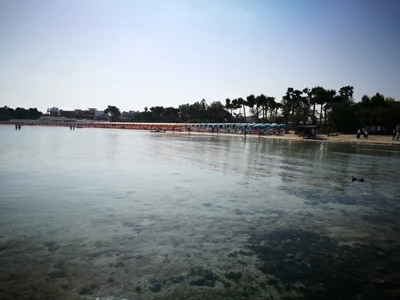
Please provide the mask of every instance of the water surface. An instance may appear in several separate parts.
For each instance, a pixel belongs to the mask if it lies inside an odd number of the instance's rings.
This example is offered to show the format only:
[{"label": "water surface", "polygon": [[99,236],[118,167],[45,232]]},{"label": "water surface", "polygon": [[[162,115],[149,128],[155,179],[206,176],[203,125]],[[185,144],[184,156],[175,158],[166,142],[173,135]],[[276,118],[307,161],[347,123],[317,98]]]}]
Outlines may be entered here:
[{"label": "water surface", "polygon": [[[399,198],[400,153],[395,147],[346,144],[242,137],[152,133],[126,130],[100,129],[76,129],[27,126],[16,132],[12,126],[0,126],[0,299],[303,299],[396,299],[400,294],[400,245]],[[363,177],[366,181],[350,183],[350,176]]]}]

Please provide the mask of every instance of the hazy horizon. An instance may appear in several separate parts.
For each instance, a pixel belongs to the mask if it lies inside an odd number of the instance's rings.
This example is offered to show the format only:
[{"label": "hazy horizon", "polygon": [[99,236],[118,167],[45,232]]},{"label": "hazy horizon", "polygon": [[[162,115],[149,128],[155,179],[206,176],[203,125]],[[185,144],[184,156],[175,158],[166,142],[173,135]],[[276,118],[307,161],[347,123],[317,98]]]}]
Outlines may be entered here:
[{"label": "hazy horizon", "polygon": [[0,1],[0,106],[21,107],[36,107],[44,113],[48,107],[56,106],[64,110],[95,108],[101,110],[112,104],[123,110],[142,110],[146,106],[176,106],[205,99],[208,103],[263,93],[280,101],[288,86],[298,89],[317,86],[335,89],[348,85],[354,86],[356,102],[365,94],[372,95],[377,92],[400,100],[399,74],[400,70],[400,1],[393,0],[377,1],[319,1],[315,0],[255,1],[111,1],[8,1]]}]

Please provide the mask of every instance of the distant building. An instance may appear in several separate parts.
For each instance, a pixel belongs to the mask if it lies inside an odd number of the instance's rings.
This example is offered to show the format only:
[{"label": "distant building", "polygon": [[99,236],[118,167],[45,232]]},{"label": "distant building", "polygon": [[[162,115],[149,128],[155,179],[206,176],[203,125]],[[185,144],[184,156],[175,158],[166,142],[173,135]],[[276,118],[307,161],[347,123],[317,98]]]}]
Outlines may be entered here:
[{"label": "distant building", "polygon": [[61,117],[70,118],[75,118],[75,111],[60,110],[59,112],[59,116]]},{"label": "distant building", "polygon": [[48,114],[52,116],[60,116],[60,110],[56,107],[51,107],[53,108],[48,108],[47,111]]},{"label": "distant building", "polygon": [[95,120],[100,120],[107,121],[109,120],[109,116],[105,113],[103,112],[105,111],[96,111],[95,114]]},{"label": "distant building", "polygon": [[134,117],[135,112],[134,111],[131,111],[127,112],[122,112],[120,118],[121,121],[131,121]]},{"label": "distant building", "polygon": [[90,108],[86,110],[76,109],[75,108],[74,114],[75,112],[75,117],[81,119],[86,119],[91,120],[95,119],[95,115],[97,110],[95,109],[97,108]]}]

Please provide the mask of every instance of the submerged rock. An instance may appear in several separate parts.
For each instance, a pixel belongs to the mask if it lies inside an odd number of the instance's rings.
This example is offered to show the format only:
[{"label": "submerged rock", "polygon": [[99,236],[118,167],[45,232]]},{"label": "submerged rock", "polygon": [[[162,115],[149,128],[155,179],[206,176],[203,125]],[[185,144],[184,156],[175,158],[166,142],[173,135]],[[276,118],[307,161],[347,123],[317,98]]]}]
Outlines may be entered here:
[{"label": "submerged rock", "polygon": [[242,277],[242,273],[240,272],[233,272],[231,271],[227,273],[226,272],[225,276],[228,280],[229,279],[237,281]]},{"label": "submerged rock", "polygon": [[190,272],[190,277],[191,275],[192,279],[189,285],[214,287],[217,280],[217,277],[211,270],[205,269],[201,267],[195,267],[197,268],[192,268]]},{"label": "submerged rock", "polygon": [[[399,256],[400,245],[389,251],[379,248],[373,244],[365,245],[357,244],[353,247],[341,246],[334,239],[311,232],[292,230],[278,230],[265,235],[255,236],[251,239],[249,248],[256,253],[261,263],[259,270],[268,275],[272,275],[275,279],[270,279],[266,282],[279,290],[292,291],[306,299],[391,299],[396,292],[400,292],[400,283],[396,280],[400,264]],[[387,278],[385,285],[380,284],[377,278]]]},{"label": "submerged rock", "polygon": [[151,279],[150,281],[149,290],[153,292],[160,292],[162,288],[162,284],[161,280],[157,279]]}]

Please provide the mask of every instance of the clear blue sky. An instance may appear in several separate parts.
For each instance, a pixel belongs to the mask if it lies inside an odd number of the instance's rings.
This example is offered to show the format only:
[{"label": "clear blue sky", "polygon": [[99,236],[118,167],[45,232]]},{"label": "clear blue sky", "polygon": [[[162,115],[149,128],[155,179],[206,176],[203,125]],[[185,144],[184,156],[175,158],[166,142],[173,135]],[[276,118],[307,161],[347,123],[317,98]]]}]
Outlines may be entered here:
[{"label": "clear blue sky", "polygon": [[377,92],[400,99],[400,0],[260,0],[204,0],[192,1],[144,0],[140,1],[102,0],[0,0],[0,105],[34,107],[43,111],[52,106],[67,109],[95,107],[102,110],[109,104],[118,106],[122,110],[138,110],[157,105],[177,107],[181,103],[192,103],[204,98],[208,103],[260,93],[275,97],[279,102],[289,86],[298,89],[320,85],[338,90],[342,86],[351,85],[355,86],[355,97],[358,101],[363,94],[371,95]]}]

